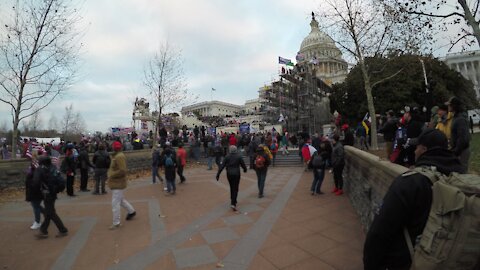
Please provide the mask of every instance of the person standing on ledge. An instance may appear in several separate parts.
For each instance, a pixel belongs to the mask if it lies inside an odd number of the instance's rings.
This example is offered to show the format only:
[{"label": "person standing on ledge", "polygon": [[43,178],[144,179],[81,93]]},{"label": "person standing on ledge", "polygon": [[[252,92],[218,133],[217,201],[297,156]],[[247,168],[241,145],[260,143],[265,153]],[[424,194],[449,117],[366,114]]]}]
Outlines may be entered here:
[{"label": "person standing on ledge", "polygon": [[226,166],[227,173],[227,177],[230,187],[231,203],[231,207],[233,211],[237,211],[236,204],[237,206],[237,199],[239,187],[240,177],[241,176],[240,169],[240,165],[243,169],[244,173],[247,173],[247,168],[242,157],[238,153],[237,148],[234,144],[229,147],[229,154],[225,158],[224,162],[220,166],[216,176],[216,180],[218,181],[222,171]]},{"label": "person standing on ledge", "polygon": [[112,148],[114,152],[111,160],[111,164],[108,173],[108,182],[109,186],[112,191],[112,204],[113,222],[109,229],[113,230],[118,228],[121,226],[120,219],[121,212],[120,207],[127,208],[128,213],[125,220],[131,220],[136,214],[136,212],[132,205],[125,199],[123,193],[127,186],[127,169],[126,160],[125,156],[122,151],[122,145],[119,141],[115,141],[112,145]]}]

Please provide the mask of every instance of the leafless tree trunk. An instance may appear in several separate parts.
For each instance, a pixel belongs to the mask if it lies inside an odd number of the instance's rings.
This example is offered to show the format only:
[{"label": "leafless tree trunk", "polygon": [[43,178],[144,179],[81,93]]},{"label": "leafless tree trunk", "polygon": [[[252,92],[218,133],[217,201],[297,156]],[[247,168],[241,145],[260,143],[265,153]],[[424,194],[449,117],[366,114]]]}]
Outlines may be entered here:
[{"label": "leafless tree trunk", "polygon": [[166,109],[172,109],[181,106],[192,99],[187,87],[186,79],[184,75],[182,53],[167,42],[161,46],[159,50],[149,62],[144,71],[144,83],[147,88],[156,101],[156,105],[159,112],[157,122],[157,135],[163,127],[162,118],[161,118]]},{"label": "leafless tree trunk", "polygon": [[84,120],[80,113],[79,112],[75,112],[73,108],[73,104],[68,105],[70,106],[65,107],[65,113],[62,119],[61,123],[62,129],[62,133],[64,137],[64,140],[68,140],[78,136],[79,135],[84,133],[86,125]]},{"label": "leafless tree trunk", "polygon": [[33,115],[46,107],[57,97],[67,90],[71,84],[75,72],[74,68],[81,45],[78,41],[79,33],[74,27],[80,19],[77,9],[71,0],[27,0],[17,1],[13,7],[6,1],[1,1],[0,8],[12,15],[10,19],[1,24],[4,29],[0,35],[0,101],[8,105],[11,109],[13,129],[12,142],[13,158],[15,155],[19,123],[24,119]]},{"label": "leafless tree trunk", "polygon": [[365,58],[370,57],[379,57],[389,54],[415,51],[419,49],[421,40],[416,36],[412,36],[418,34],[411,31],[412,25],[406,24],[402,25],[398,23],[402,18],[396,12],[385,5],[381,4],[374,0],[325,0],[328,7],[323,13],[323,16],[329,25],[328,28],[332,34],[334,40],[341,48],[355,58],[360,68],[364,82],[364,86],[367,98],[368,111],[371,118],[371,125],[370,132],[372,149],[378,149],[377,136],[376,114],[373,94],[372,90],[387,80],[399,74],[401,70],[393,73],[384,78],[380,78],[372,82],[372,74],[378,72],[369,68],[365,62]]},{"label": "leafless tree trunk", "polygon": [[36,110],[36,112],[32,115],[30,117],[28,121],[25,125],[25,126],[29,131],[34,132],[38,131],[41,128],[42,124],[42,120],[40,116],[40,111]]},{"label": "leafless tree trunk", "polygon": [[48,125],[48,129],[50,130],[54,130],[58,132],[59,127],[58,125],[58,121],[55,115],[52,115],[49,120]]}]

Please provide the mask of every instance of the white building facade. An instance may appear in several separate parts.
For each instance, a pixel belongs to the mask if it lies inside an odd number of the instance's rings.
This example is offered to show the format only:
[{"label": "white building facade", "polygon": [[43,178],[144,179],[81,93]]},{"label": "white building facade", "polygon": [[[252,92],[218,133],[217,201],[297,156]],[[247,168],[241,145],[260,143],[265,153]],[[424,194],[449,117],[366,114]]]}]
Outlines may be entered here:
[{"label": "white building facade", "polygon": [[218,116],[223,117],[227,115],[236,115],[240,114],[243,110],[244,106],[218,101],[206,101],[202,102],[188,106],[182,107],[181,112],[183,116],[194,114],[201,116]]},{"label": "white building facade", "polygon": [[442,59],[450,68],[455,70],[462,74],[465,78],[470,80],[474,84],[474,88],[478,100],[480,97],[480,50],[475,50],[477,51],[473,51],[457,53],[447,54],[445,58]]}]

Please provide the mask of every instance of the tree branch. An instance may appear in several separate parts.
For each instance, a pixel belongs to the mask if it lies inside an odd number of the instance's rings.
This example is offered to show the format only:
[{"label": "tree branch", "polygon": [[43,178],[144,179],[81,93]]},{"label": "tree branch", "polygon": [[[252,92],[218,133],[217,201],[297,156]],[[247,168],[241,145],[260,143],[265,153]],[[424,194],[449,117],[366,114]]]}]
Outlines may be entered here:
[{"label": "tree branch", "polygon": [[439,18],[448,18],[454,16],[459,16],[463,18],[464,18],[464,15],[460,13],[456,12],[453,12],[449,14],[439,15],[441,14],[431,14],[419,11],[407,11],[408,14],[418,15],[430,17]]},{"label": "tree branch", "polygon": [[390,76],[384,78],[372,84],[371,88],[373,89],[376,86],[396,76],[403,71],[404,68],[403,68],[399,70],[395,73]]}]

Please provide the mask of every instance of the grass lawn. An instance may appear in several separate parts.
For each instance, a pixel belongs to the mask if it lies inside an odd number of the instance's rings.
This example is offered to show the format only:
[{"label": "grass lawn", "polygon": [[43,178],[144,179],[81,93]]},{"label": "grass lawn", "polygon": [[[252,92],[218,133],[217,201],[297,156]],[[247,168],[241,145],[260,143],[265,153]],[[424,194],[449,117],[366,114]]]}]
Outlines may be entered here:
[{"label": "grass lawn", "polygon": [[472,135],[472,139],[470,143],[470,148],[471,154],[469,168],[470,173],[480,174],[480,133],[476,133]]}]

